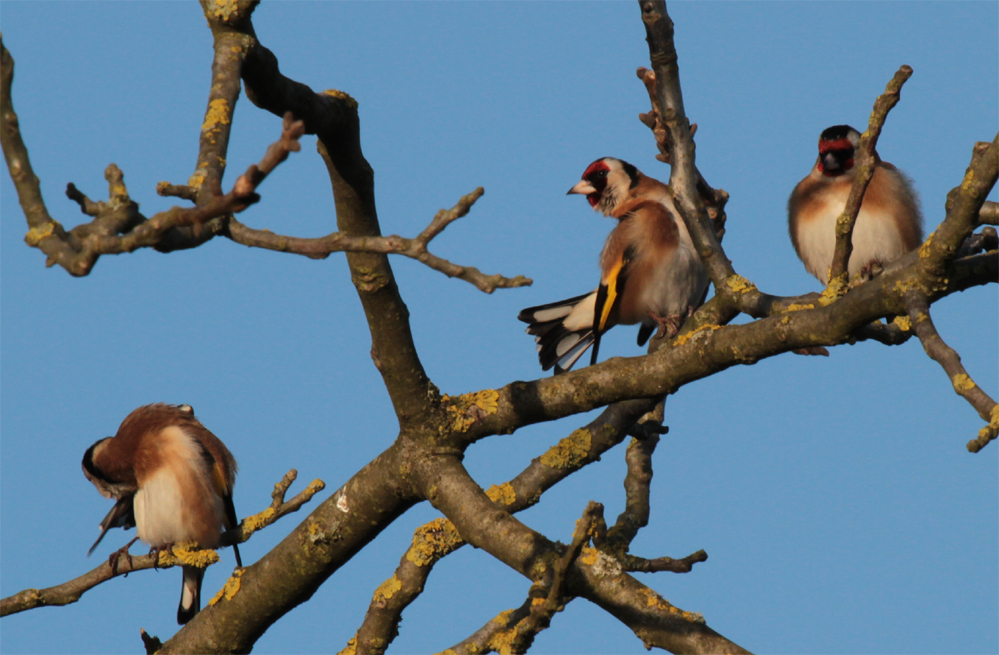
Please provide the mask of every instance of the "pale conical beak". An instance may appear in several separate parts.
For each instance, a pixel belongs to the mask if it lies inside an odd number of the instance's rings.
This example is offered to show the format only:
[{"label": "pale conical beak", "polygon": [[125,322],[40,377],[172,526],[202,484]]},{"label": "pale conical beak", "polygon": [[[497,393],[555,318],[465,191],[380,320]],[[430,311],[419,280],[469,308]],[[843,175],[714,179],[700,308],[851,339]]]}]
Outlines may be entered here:
[{"label": "pale conical beak", "polygon": [[579,182],[568,191],[566,195],[575,194],[589,195],[597,192],[591,183],[584,179]]}]

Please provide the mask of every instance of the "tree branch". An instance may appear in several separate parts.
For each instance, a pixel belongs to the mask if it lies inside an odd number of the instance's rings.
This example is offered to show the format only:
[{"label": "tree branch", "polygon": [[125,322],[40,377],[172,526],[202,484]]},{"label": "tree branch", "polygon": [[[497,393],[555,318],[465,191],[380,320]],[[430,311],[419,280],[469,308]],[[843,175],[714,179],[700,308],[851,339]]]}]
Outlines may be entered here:
[{"label": "tree branch", "polygon": [[845,292],[849,280],[848,269],[849,260],[853,250],[852,237],[854,226],[862,204],[864,195],[879,162],[876,152],[876,145],[888,113],[899,101],[901,88],[913,73],[912,68],[904,64],[886,86],[885,93],[878,97],[869,120],[868,128],[861,137],[859,146],[855,155],[857,174],[853,182],[849,196],[843,211],[836,221],[836,242],[827,285],[839,293]]},{"label": "tree branch", "polygon": [[[89,590],[110,579],[137,571],[155,568],[167,568],[182,564],[189,564],[203,567],[218,561],[218,556],[213,549],[198,550],[178,544],[170,550],[142,556],[124,555],[116,560],[116,567],[108,560],[91,571],[65,583],[44,589],[28,589],[0,600],[0,617],[44,606],[60,606],[76,602]],[[316,480],[289,502],[283,502],[284,494],[297,475],[293,468],[276,486],[271,507],[261,513],[247,518],[242,521],[238,530],[230,530],[223,535],[222,546],[229,546],[247,541],[253,533],[275,522],[282,517],[297,510],[325,486],[321,480]],[[123,570],[120,564],[123,560],[129,563],[127,570]]]},{"label": "tree branch", "polygon": [[[616,560],[595,549],[584,549],[567,578],[567,595],[585,597],[623,622],[649,647],[656,646],[675,652],[712,653],[746,651],[707,627],[701,616],[677,609],[626,573]],[[533,581],[542,580],[564,552],[542,535],[528,528],[494,504],[470,477],[455,457],[442,456],[420,462],[416,469],[418,478],[424,481],[423,491],[434,506],[453,522],[464,539],[487,552]]]},{"label": "tree branch", "polygon": [[907,294],[908,316],[928,356],[940,364],[948,376],[956,393],[964,398],[988,424],[980,431],[978,437],[967,444],[968,451],[978,452],[990,441],[995,439],[999,428],[999,405],[973,381],[962,364],[959,354],[942,340],[933,323],[926,298],[920,292],[913,290]]},{"label": "tree branch", "polygon": [[674,203],[684,222],[717,293],[724,293],[726,281],[736,273],[725,254],[711,225],[707,211],[697,189],[700,176],[696,169],[694,148],[690,124],[685,114],[679,79],[678,59],[673,39],[674,29],[663,0],[639,0],[649,46],[650,59],[655,76],[657,115],[665,133],[671,172],[669,185],[675,192]]},{"label": "tree branch", "polygon": [[431,223],[421,234],[413,238],[405,238],[395,235],[383,237],[353,237],[337,232],[318,238],[302,238],[279,235],[267,230],[258,230],[248,227],[232,218],[229,223],[229,236],[233,241],[248,246],[302,255],[314,259],[324,259],[334,252],[361,252],[402,255],[416,260],[446,275],[467,281],[486,293],[490,293],[499,288],[513,288],[530,285],[533,281],[523,276],[509,278],[496,274],[486,275],[474,267],[458,265],[428,252],[427,245],[448,224],[466,215],[472,206],[485,193],[480,187],[461,198],[456,205],[449,210],[440,210]]},{"label": "tree branch", "polygon": [[[609,406],[596,420],[577,430],[531,462],[529,466],[511,481],[493,486],[486,492],[489,498],[509,512],[516,513],[537,504],[545,491],[581,468],[600,459],[601,455],[621,442],[637,420],[653,408],[654,402],[635,400]],[[403,555],[395,572],[376,591],[354,642],[357,653],[383,653],[396,637],[403,612],[423,591],[425,584],[437,562],[466,544],[451,522],[441,517],[416,529],[410,546]],[[477,633],[468,639],[480,643],[482,635]],[[482,629],[496,630],[492,622]]]}]

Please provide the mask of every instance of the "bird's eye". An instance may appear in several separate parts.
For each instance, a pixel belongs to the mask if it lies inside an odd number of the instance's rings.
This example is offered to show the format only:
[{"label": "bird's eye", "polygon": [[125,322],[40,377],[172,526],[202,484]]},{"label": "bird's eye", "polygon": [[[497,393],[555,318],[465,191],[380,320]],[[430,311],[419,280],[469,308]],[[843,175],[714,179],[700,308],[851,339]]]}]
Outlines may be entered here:
[{"label": "bird's eye", "polygon": [[597,179],[601,179],[606,177],[608,175],[608,171],[606,170],[598,170],[593,173],[593,177]]}]

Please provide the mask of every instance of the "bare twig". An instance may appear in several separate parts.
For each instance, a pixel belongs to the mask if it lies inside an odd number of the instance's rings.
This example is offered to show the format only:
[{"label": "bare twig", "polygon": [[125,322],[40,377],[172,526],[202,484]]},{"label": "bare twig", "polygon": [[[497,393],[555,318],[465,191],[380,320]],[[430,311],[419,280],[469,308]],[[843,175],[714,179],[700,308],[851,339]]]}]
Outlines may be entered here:
[{"label": "bare twig", "polygon": [[[56,606],[70,604],[77,601],[86,592],[100,584],[115,577],[146,569],[172,567],[183,563],[204,566],[219,559],[213,550],[198,550],[177,546],[171,550],[125,559],[130,565],[124,570],[120,567],[114,567],[107,561],[88,573],[60,585],[42,589],[28,589],[0,600],[0,617],[42,606]],[[276,485],[271,506],[263,512],[243,520],[238,529],[226,532],[222,538],[222,545],[226,546],[246,541],[252,533],[297,510],[325,485],[317,479],[287,504],[283,500],[285,492],[297,474],[292,470]]]},{"label": "bare twig", "polygon": [[879,162],[876,152],[876,145],[888,113],[899,101],[901,88],[913,73],[911,67],[903,65],[887,85],[884,93],[875,102],[868,127],[861,137],[859,146],[854,156],[857,173],[844,209],[836,222],[836,243],[829,275],[829,288],[845,292],[848,280],[848,263],[853,250],[852,239],[853,229],[862,204],[864,195]]},{"label": "bare twig", "polygon": [[[686,225],[698,253],[717,292],[725,293],[726,282],[735,272],[721,247],[698,188],[700,177],[695,165],[695,155],[690,123],[685,114],[680,84],[673,25],[663,0],[638,0],[645,26],[655,84],[655,99],[654,104],[660,124],[666,135],[665,140],[671,167],[670,186],[675,192],[674,203]],[[649,77],[643,75],[643,82]]]},{"label": "bare twig", "polygon": [[484,190],[480,187],[459,199],[458,203],[449,210],[440,210],[428,226],[415,238],[405,238],[397,235],[383,236],[351,236],[338,231],[320,238],[302,238],[279,235],[267,230],[255,230],[233,219],[230,223],[228,236],[234,241],[248,246],[302,255],[314,259],[322,259],[335,252],[363,252],[402,255],[416,260],[446,275],[467,281],[486,293],[490,293],[499,288],[513,288],[530,285],[533,281],[523,276],[509,278],[496,274],[486,275],[474,267],[458,265],[426,251],[428,243],[454,221],[466,215],[475,202],[483,195]]},{"label": "bare twig", "polygon": [[969,451],[978,452],[990,441],[995,439],[999,428],[999,405],[973,381],[962,364],[959,354],[942,340],[933,323],[927,300],[918,290],[912,290],[907,295],[909,319],[928,356],[940,364],[948,376],[956,393],[962,396],[978,413],[980,417],[989,423],[979,433],[978,438],[969,442],[967,446]]},{"label": "bare twig", "polygon": [[[661,120],[655,82],[656,78],[654,72],[643,67],[639,67],[635,73],[645,86],[652,106],[650,112],[639,115],[639,120],[653,131],[659,153],[656,157],[661,162],[670,163],[669,133]],[[729,194],[721,189],[713,189],[695,167],[697,178],[696,189],[707,209],[708,215],[713,225],[719,242],[724,238],[726,218],[724,208],[729,199]],[[696,134],[697,124],[690,124],[690,131],[691,139]]]},{"label": "bare twig", "polygon": [[104,208],[104,202],[95,202],[80,191],[77,188],[73,183],[68,183],[66,191],[66,196],[71,200],[79,204],[82,212],[86,215],[93,217],[98,216]]},{"label": "bare twig", "polygon": [[197,194],[197,189],[188,185],[175,185],[164,181],[157,183],[156,190],[158,195],[166,197],[177,197],[194,202],[196,200]]},{"label": "bare twig", "polygon": [[647,559],[629,555],[625,556],[624,561],[625,570],[632,572],[641,572],[646,573],[663,572],[686,573],[691,571],[695,563],[707,561],[708,555],[704,550],[700,550],[682,559],[675,559],[668,557],[662,557],[654,559]]},{"label": "bare twig", "polygon": [[140,629],[140,635],[147,655],[154,655],[162,646],[161,640],[157,637],[149,635],[144,629]]},{"label": "bare twig", "polygon": [[614,526],[608,530],[607,541],[609,548],[620,553],[626,553],[632,540],[636,537],[640,529],[648,524],[650,509],[649,501],[651,482],[653,477],[652,464],[652,456],[660,439],[657,435],[644,440],[633,439],[626,450],[627,473],[624,482],[626,497],[626,505],[624,510],[618,517]]}]

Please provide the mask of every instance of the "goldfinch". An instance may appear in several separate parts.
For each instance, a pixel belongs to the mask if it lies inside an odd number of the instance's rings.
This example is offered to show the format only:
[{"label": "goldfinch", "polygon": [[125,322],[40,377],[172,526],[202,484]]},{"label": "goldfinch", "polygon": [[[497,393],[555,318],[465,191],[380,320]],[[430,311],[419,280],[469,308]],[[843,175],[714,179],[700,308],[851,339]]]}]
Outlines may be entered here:
[{"label": "goldfinch", "polygon": [[675,213],[668,187],[642,174],[632,165],[614,158],[604,158],[592,163],[585,171],[582,179],[569,192],[584,194],[594,209],[619,220],[607,240],[600,258],[602,274],[597,291],[558,302],[525,309],[517,317],[528,324],[527,332],[535,336],[543,371],[554,367],[556,375],[569,370],[592,344],[591,364],[596,363],[601,335],[615,325],[642,324],[638,336],[638,346],[644,345],[658,325],[661,334],[675,335],[686,316],[703,301],[707,288],[707,275],[689,240],[680,229],[682,223]]},{"label": "goldfinch", "polygon": [[[116,499],[116,505],[100,524],[101,533],[91,550],[95,548],[109,528],[137,526],[138,538],[156,551],[186,541],[193,541],[203,548],[213,548],[219,545],[222,532],[238,524],[231,495],[238,466],[223,442],[202,425],[188,405],[151,404],[136,409],[125,418],[115,436],[101,439],[86,450],[82,463],[84,475],[104,497]],[[186,624],[200,609],[200,593],[204,569],[184,565],[182,593],[177,616],[178,624]],[[238,566],[242,566],[238,548],[233,546]]]},{"label": "goldfinch", "polygon": [[[789,232],[794,248],[808,271],[826,285],[835,247],[835,222],[845,207],[857,170],[854,166],[854,154],[859,145],[860,133],[848,125],[837,125],[824,130],[819,139],[819,156],[809,175],[798,183],[788,199]],[[863,200],[852,234],[853,249],[849,262],[849,275],[870,274],[873,269],[885,264],[918,247],[923,240],[922,221],[918,197],[909,179],[893,165],[882,161],[875,154],[876,168]]]}]

